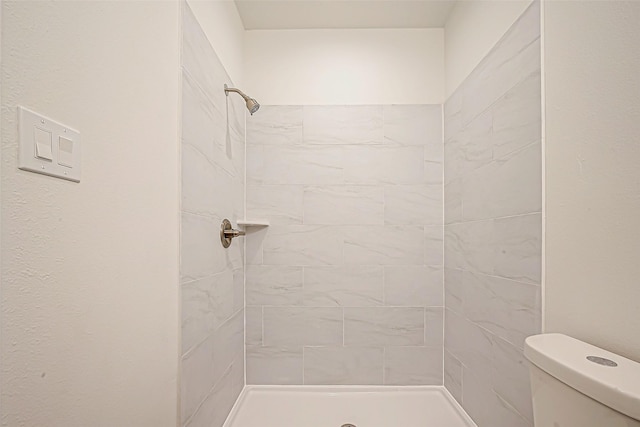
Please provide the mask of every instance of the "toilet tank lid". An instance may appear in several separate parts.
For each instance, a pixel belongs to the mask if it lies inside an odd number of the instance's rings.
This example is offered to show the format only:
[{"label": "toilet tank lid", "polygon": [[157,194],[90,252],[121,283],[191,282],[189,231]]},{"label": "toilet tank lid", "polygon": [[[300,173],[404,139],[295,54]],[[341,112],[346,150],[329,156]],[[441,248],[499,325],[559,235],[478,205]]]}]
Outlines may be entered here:
[{"label": "toilet tank lid", "polygon": [[[640,364],[631,360],[568,336],[556,333],[550,333],[531,336],[526,339],[524,353],[528,360],[541,369],[569,386],[605,405],[636,420],[640,420]],[[606,366],[611,364],[605,360],[613,361],[617,366]],[[595,363],[587,358],[595,359]]]}]

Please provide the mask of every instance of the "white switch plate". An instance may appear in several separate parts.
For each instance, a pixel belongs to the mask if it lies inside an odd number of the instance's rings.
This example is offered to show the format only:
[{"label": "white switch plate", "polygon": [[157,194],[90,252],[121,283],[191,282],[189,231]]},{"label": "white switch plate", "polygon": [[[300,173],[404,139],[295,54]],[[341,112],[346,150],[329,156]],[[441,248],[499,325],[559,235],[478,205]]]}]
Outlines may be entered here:
[{"label": "white switch plate", "polygon": [[[81,171],[81,154],[80,133],[73,129],[49,118],[38,114],[19,105],[18,110],[19,142],[19,169],[56,177],[80,183]],[[51,160],[38,157],[36,151],[36,137],[37,129],[51,133]],[[60,140],[68,151],[61,153],[59,149]],[[71,152],[68,152],[70,140],[72,144]]]}]

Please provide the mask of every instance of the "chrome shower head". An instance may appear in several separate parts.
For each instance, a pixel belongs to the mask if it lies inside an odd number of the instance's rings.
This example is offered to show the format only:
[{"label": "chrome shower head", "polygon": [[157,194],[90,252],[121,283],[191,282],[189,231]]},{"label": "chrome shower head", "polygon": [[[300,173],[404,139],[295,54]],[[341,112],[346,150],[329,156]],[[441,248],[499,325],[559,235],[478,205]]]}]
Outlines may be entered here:
[{"label": "chrome shower head", "polygon": [[252,116],[260,108],[260,104],[255,99],[248,96],[238,89],[234,88],[229,88],[226,83],[224,86],[225,93],[228,97],[229,92],[234,92],[239,94],[245,100],[246,106]]},{"label": "chrome shower head", "polygon": [[246,101],[246,106],[252,116],[260,107],[260,105],[255,99],[251,98],[247,100]]}]

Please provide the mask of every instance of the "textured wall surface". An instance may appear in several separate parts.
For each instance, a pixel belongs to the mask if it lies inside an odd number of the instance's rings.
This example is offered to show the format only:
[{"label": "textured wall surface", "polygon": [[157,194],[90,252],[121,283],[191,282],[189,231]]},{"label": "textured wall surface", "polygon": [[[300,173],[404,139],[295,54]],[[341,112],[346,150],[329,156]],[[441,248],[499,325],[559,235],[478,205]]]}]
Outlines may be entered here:
[{"label": "textured wall surface", "polygon": [[242,239],[236,239],[227,250],[222,247],[218,236],[222,218],[236,219],[242,216],[244,209],[244,103],[238,95],[224,96],[224,83],[234,86],[189,8],[185,4],[183,14],[182,80],[181,195],[181,262],[180,266],[182,306],[181,420],[183,425],[215,427],[221,426],[244,384],[244,283]]},{"label": "textured wall surface", "polygon": [[[176,424],[178,360],[178,186],[179,6],[172,2],[63,2],[2,1],[2,252],[0,381],[2,385],[1,425],[18,426],[168,427]],[[17,105],[22,105],[81,131],[82,175],[80,184],[18,170]]]},{"label": "textured wall surface", "polygon": [[532,411],[527,368],[522,352],[525,336],[540,332],[541,235],[542,207],[540,41],[540,13],[537,1],[527,10],[445,104],[445,308],[445,385],[480,427],[532,426]]},{"label": "textured wall surface", "polygon": [[247,216],[271,220],[271,227],[254,230],[247,238],[246,298],[247,302],[247,381],[252,384],[442,384],[442,155],[441,105],[418,105],[414,106],[364,106],[354,107],[266,106],[248,122],[247,175]]},{"label": "textured wall surface", "polygon": [[640,362],[640,262],[640,201],[639,195],[640,172],[640,56],[637,49],[640,36],[640,3],[633,1],[612,2],[550,2],[545,8],[545,36],[548,41],[545,54],[547,85],[546,103],[547,119],[546,187],[547,225],[546,327],[549,331],[565,333]]}]

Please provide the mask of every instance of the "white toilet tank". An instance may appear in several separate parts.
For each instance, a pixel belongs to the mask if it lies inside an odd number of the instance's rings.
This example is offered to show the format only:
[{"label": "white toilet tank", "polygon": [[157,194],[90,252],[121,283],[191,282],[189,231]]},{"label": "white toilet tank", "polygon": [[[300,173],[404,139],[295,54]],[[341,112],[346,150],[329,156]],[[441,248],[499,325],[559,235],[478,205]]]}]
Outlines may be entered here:
[{"label": "white toilet tank", "polygon": [[640,364],[628,359],[562,334],[544,334],[527,337],[524,354],[531,363],[530,370],[535,427],[640,427]]}]

